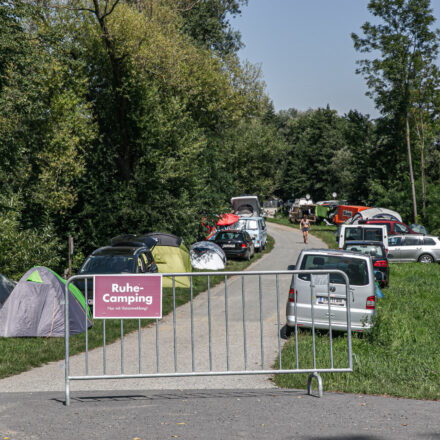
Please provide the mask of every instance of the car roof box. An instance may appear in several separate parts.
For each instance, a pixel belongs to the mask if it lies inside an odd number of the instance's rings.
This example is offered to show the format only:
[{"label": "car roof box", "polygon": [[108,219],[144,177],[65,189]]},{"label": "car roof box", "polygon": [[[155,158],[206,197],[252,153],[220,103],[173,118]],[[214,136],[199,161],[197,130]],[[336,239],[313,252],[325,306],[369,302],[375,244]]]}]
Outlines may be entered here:
[{"label": "car roof box", "polygon": [[145,236],[141,237],[134,234],[125,234],[119,236],[113,237],[110,242],[110,245],[114,247],[119,246],[127,246],[148,247],[151,251],[157,243],[157,241],[151,238]]}]

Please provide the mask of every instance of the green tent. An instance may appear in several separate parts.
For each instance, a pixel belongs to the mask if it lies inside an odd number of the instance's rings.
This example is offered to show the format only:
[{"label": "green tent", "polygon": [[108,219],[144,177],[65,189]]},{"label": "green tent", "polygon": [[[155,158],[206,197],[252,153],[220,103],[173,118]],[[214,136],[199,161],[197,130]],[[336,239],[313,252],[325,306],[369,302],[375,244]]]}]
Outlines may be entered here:
[{"label": "green tent", "polygon": [[[152,252],[154,259],[158,268],[159,273],[182,273],[191,272],[192,270],[190,254],[188,249],[181,238],[171,234],[161,233],[150,233],[143,236],[144,237],[151,237],[155,239],[157,243],[153,249]],[[175,286],[179,287],[190,288],[190,277],[175,277]],[[165,277],[163,280],[163,287],[172,287],[172,277]]]},{"label": "green tent", "polygon": [[317,217],[324,218],[328,218],[329,208],[328,206],[317,205],[315,209],[315,213]]}]

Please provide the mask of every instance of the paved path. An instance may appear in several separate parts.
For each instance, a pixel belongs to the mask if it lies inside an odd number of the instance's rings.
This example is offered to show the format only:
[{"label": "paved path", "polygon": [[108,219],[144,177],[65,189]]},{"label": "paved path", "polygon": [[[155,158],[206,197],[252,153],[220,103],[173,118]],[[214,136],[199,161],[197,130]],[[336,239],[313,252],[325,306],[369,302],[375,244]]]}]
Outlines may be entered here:
[{"label": "paved path", "polygon": [[440,402],[420,401],[348,394],[326,393],[322,399],[307,396],[303,390],[254,389],[250,390],[144,391],[83,392],[77,393],[69,408],[63,406],[64,395],[60,392],[42,393],[0,393],[0,438],[8,437],[12,440],[71,440],[82,439],[105,440],[152,440],[172,439],[191,440],[195,439],[210,440],[249,439],[330,440],[404,440],[409,439],[440,440]]},{"label": "paved path", "polygon": [[[262,361],[265,369],[270,369],[278,354],[278,330],[275,276],[262,277],[263,355],[263,360],[261,354],[259,286],[258,276],[245,277],[245,288],[247,369],[261,369]],[[105,380],[93,381],[71,381],[71,390],[114,390],[201,389],[274,388],[269,376],[188,377],[184,378]],[[301,249],[305,246],[299,231],[276,224],[268,224],[269,232],[275,239],[275,246],[272,252],[254,263],[249,269],[254,271],[286,269],[289,264],[294,264]],[[16,376],[0,380],[0,392],[62,391],[64,387],[64,361],[51,363]],[[228,281],[229,357],[231,370],[244,370],[244,340],[242,314],[242,277],[234,277]],[[225,316],[225,289],[222,285],[212,289],[211,296],[212,324],[212,371],[225,371],[227,366]],[[200,294],[194,301],[194,353],[195,371],[209,371],[208,299],[206,294]],[[179,372],[192,372],[190,303],[178,308],[176,315],[177,343],[177,366]],[[173,373],[174,367],[173,316],[169,315],[159,322],[159,357],[161,373]],[[142,373],[152,373],[156,372],[156,327],[142,329]],[[133,333],[124,338],[124,374],[138,373],[138,333]],[[121,345],[119,341],[107,346],[106,374],[119,374],[121,370]],[[89,374],[103,374],[103,356],[101,348],[89,352]],[[280,325],[284,324],[284,311],[290,277],[279,277]],[[83,354],[70,358],[71,375],[83,375],[85,371],[85,358]],[[308,247],[325,247],[324,243],[312,236]]]}]

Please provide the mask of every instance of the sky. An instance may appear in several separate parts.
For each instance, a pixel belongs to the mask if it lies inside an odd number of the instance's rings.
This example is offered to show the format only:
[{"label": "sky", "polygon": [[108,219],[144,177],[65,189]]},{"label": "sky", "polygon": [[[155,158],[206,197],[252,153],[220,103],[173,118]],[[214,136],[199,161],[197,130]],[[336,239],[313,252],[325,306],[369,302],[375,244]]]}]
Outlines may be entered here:
[{"label": "sky", "polygon": [[[245,47],[239,52],[240,58],[261,65],[266,89],[274,104],[276,111],[291,108],[302,110],[328,106],[343,115],[353,108],[374,118],[379,116],[372,99],[365,96],[367,89],[363,77],[355,74],[356,62],[363,55],[356,52],[350,36],[352,32],[361,33],[361,26],[366,21],[373,21],[374,17],[367,10],[368,0],[249,0],[248,6],[243,7],[241,16],[231,20],[232,26],[241,32]],[[440,0],[432,0],[431,3],[440,28]]]}]

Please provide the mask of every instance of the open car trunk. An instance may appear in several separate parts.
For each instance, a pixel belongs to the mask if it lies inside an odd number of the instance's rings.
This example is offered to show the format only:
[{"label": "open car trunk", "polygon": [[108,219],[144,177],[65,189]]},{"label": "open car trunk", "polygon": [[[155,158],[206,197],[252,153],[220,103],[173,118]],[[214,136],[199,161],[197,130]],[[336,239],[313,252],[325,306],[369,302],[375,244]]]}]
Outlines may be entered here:
[{"label": "open car trunk", "polygon": [[235,197],[231,198],[231,203],[234,214],[241,216],[250,216],[248,217],[257,216],[261,216],[261,209],[259,201],[257,196],[241,196],[239,197]]}]

